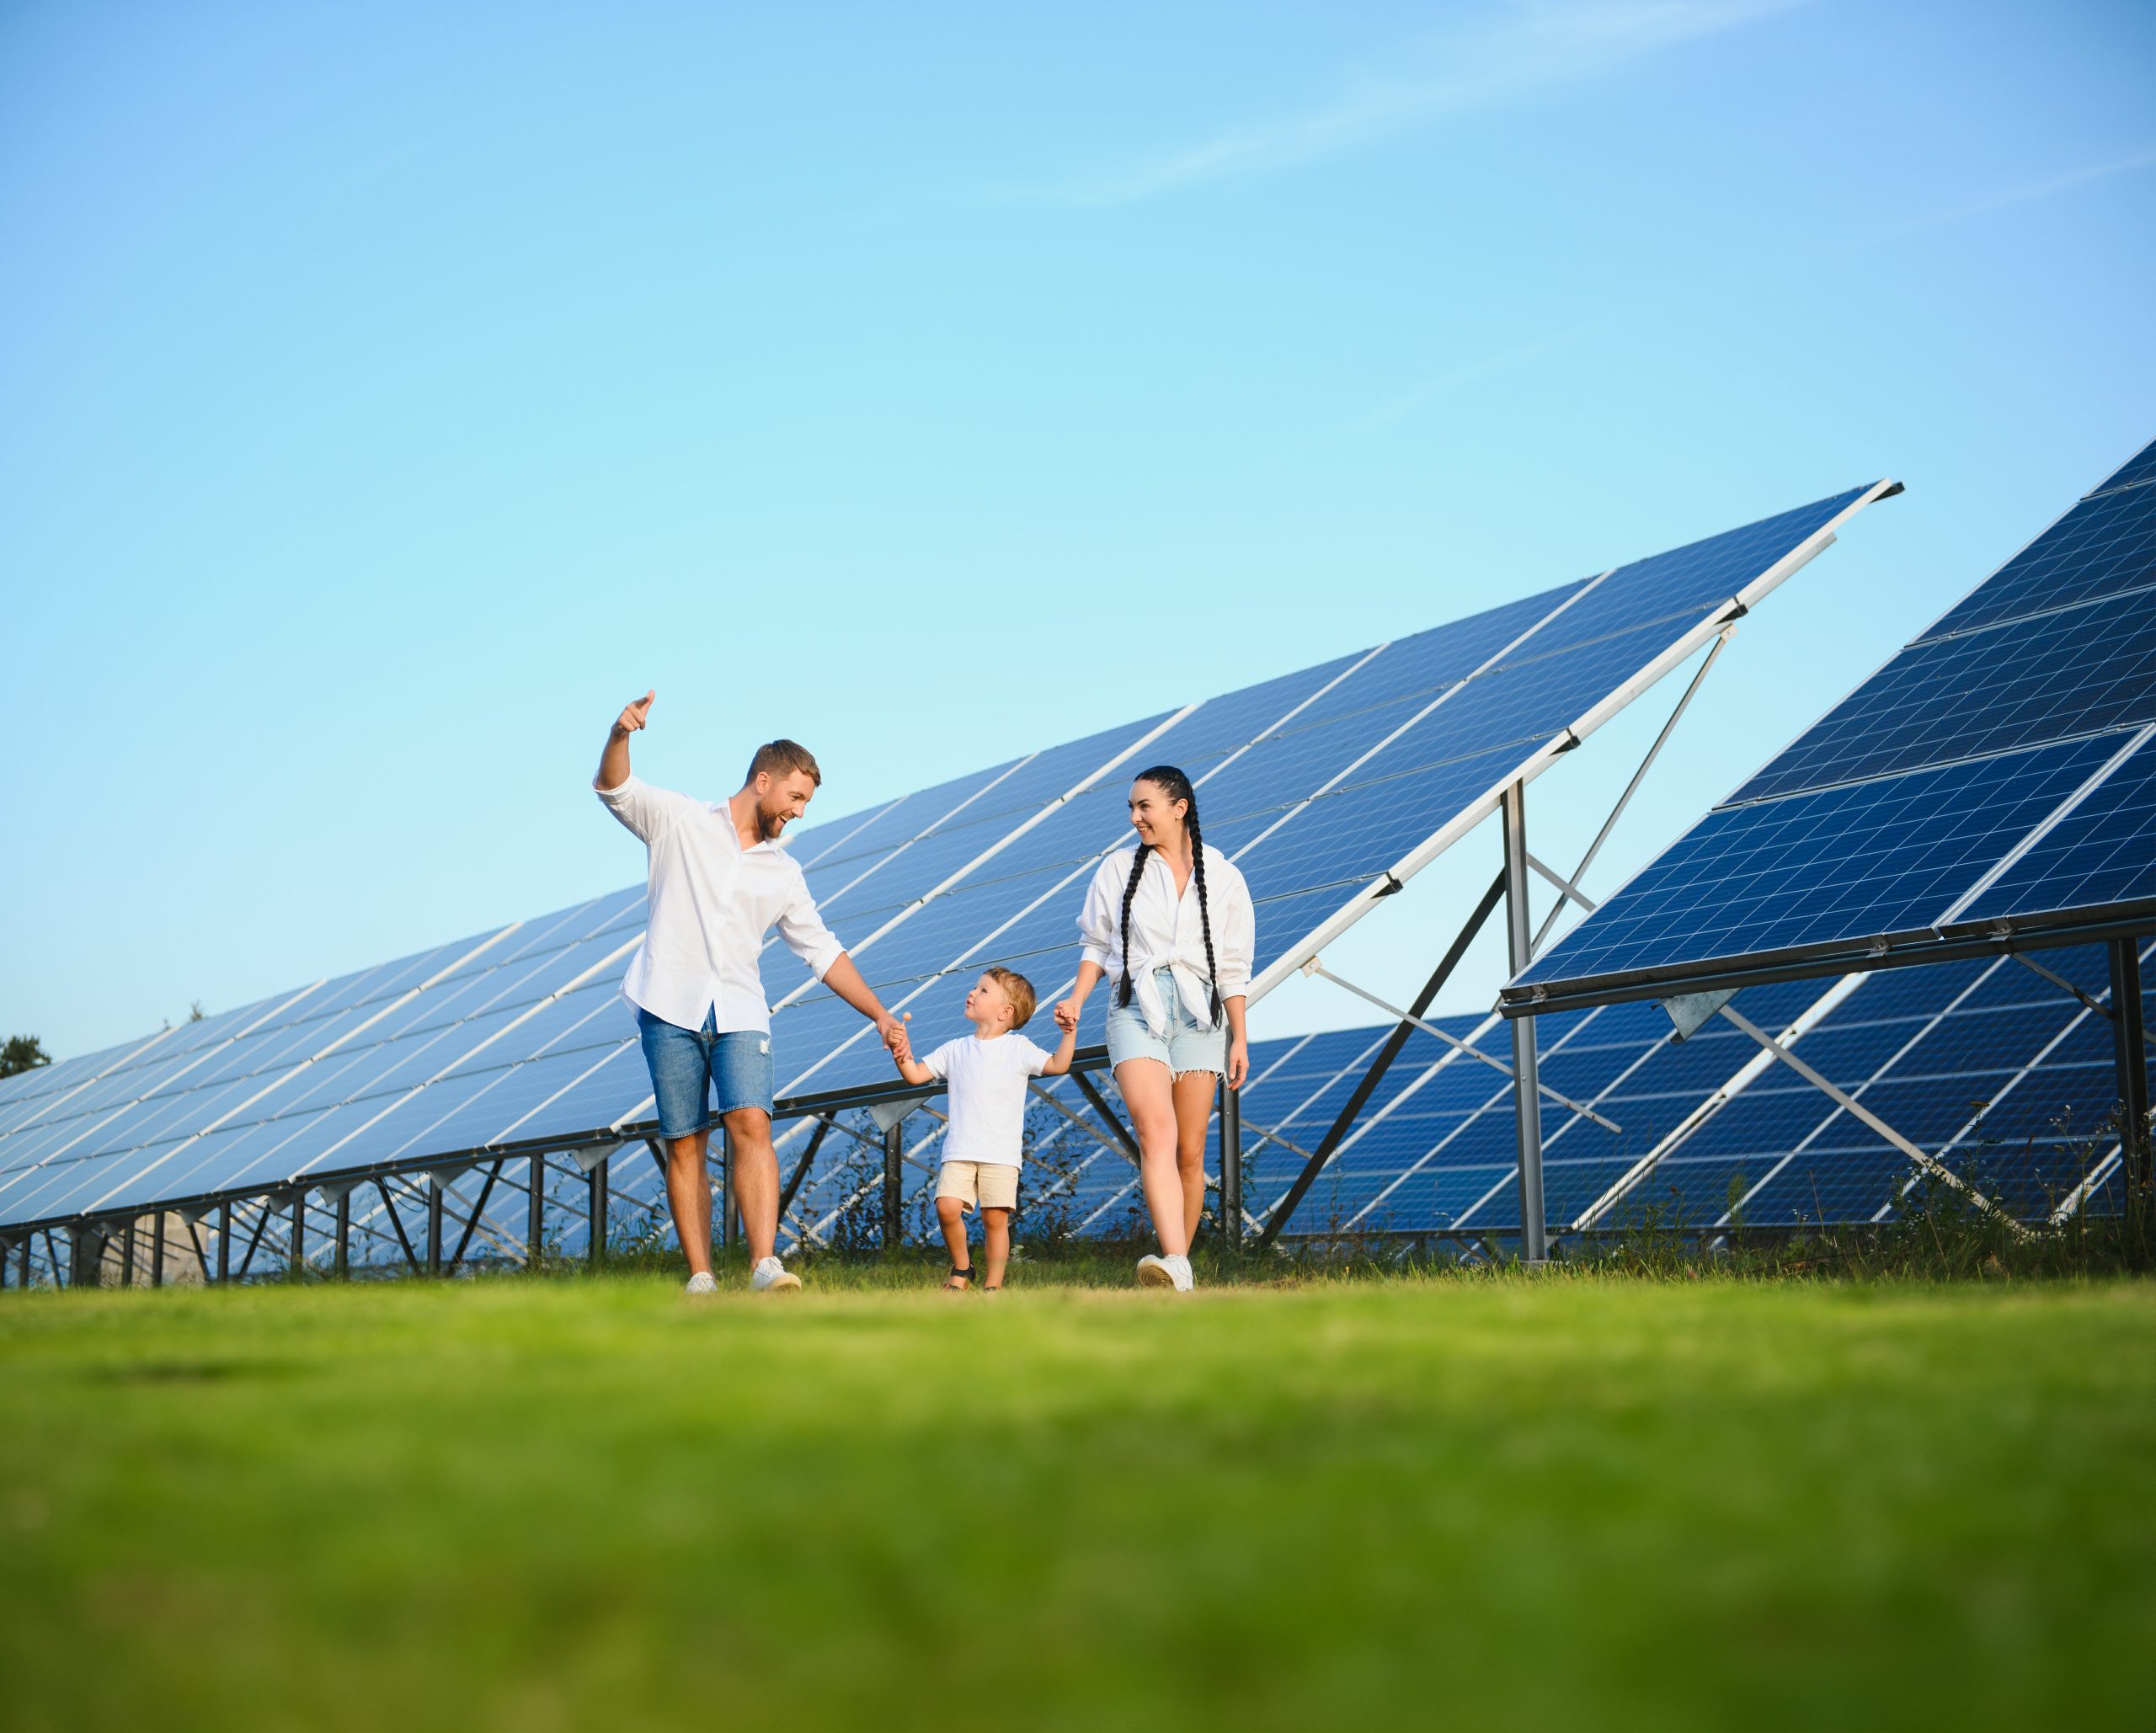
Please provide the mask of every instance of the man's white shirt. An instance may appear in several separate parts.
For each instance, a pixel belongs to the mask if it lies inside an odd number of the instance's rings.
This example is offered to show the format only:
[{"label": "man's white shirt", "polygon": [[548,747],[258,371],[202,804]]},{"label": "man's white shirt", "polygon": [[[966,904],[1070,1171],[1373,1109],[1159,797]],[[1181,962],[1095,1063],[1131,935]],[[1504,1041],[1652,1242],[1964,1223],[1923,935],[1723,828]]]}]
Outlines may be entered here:
[{"label": "man's white shirt", "polygon": [[1027,1038],[1013,1032],[984,1040],[974,1035],[947,1042],[922,1058],[921,1065],[947,1083],[951,1112],[941,1160],[1021,1167],[1027,1080],[1040,1074],[1053,1056]]},{"label": "man's white shirt", "polygon": [[728,809],[644,783],[632,775],[614,788],[594,788],[601,801],[648,851],[648,916],[646,936],[631,961],[622,989],[626,999],[666,1022],[694,1031],[712,1013],[718,1032],[768,1031],[770,1016],[758,964],[764,938],[775,923],[785,941],[820,980],[844,948],[821,920],[800,867],[776,840],[743,851]]},{"label": "man's white shirt", "polygon": [[[1166,1010],[1154,978],[1159,968],[1171,968],[1182,1005],[1200,1030],[1213,1026],[1204,933],[1194,872],[1179,898],[1169,864],[1155,849],[1148,855],[1130,911],[1129,957],[1134,1000],[1156,1037],[1166,1033]],[[1204,858],[1216,988],[1222,1000],[1246,995],[1255,945],[1254,910],[1246,882],[1237,867],[1219,851],[1207,844]],[[1128,847],[1106,857],[1097,870],[1081,914],[1081,957],[1102,968],[1111,987],[1121,979],[1123,967],[1123,904],[1136,849]]]}]

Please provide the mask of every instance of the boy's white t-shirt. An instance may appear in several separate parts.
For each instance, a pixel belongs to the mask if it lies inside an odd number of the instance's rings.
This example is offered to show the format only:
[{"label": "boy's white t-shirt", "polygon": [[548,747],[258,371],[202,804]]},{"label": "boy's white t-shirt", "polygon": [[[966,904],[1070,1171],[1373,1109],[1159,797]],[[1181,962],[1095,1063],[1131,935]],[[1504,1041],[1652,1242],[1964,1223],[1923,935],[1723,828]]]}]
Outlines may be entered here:
[{"label": "boy's white t-shirt", "polygon": [[1040,1074],[1053,1055],[1016,1032],[986,1039],[971,1036],[947,1042],[923,1057],[920,1063],[948,1085],[949,1122],[941,1160],[1022,1167],[1027,1080]]}]

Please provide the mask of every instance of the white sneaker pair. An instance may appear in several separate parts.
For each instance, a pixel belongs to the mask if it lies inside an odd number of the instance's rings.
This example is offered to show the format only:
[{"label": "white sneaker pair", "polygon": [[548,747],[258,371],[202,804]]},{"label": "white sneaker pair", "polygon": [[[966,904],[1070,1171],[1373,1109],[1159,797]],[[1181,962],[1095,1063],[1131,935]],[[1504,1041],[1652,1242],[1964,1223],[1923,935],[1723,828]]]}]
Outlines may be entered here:
[{"label": "white sneaker pair", "polygon": [[1178,1255],[1165,1257],[1149,1254],[1139,1260],[1137,1266],[1137,1281],[1141,1287],[1168,1288],[1178,1292],[1191,1293],[1195,1286],[1187,1256]]},{"label": "white sneaker pair", "polygon": [[[752,1274],[750,1286],[755,1292],[782,1292],[798,1290],[803,1286],[798,1277],[786,1271],[779,1259],[773,1255],[759,1261]],[[685,1291],[690,1296],[710,1295],[718,1293],[718,1284],[712,1272],[702,1272],[691,1276]]]}]

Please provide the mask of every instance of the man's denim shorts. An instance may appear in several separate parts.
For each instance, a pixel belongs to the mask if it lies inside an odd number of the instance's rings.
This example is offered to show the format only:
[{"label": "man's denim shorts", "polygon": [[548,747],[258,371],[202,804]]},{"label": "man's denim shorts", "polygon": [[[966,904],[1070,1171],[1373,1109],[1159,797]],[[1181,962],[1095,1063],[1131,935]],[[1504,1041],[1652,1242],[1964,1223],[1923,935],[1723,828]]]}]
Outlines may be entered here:
[{"label": "man's denim shorts", "polygon": [[[683,1029],[638,1008],[637,1014],[641,1042],[656,1099],[661,1138],[672,1141],[714,1127],[723,1114],[743,1108],[759,1108],[769,1116],[773,1106],[774,1075],[768,1033],[753,1030],[717,1032],[714,1012],[708,1012],[702,1032]],[[718,1106],[714,1113],[711,1103],[715,1085]]]},{"label": "man's denim shorts", "polygon": [[1151,1058],[1167,1065],[1174,1078],[1194,1072],[1226,1073],[1227,1031],[1225,1015],[1209,1030],[1199,1030],[1183,1004],[1171,971],[1164,968],[1155,972],[1155,981],[1166,1015],[1167,1027],[1164,1037],[1152,1034],[1134,989],[1129,1006],[1116,1006],[1112,997],[1106,1032],[1112,1068],[1132,1058]]}]

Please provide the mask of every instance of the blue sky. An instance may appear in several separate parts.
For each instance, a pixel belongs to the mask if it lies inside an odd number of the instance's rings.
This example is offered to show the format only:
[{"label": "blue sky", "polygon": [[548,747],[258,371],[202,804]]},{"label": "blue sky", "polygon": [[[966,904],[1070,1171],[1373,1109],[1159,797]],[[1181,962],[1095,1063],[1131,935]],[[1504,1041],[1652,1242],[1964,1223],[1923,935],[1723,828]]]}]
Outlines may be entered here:
[{"label": "blue sky", "polygon": [[[790,732],[823,758],[822,814],[1455,616],[1886,473],[1909,483],[1749,621],[1604,856],[1606,889],[2156,429],[2156,10],[2143,5],[1612,3],[1027,8],[14,3],[0,10],[0,711],[8,817],[0,856],[0,1026],[68,1054],[624,884],[642,861],[585,790],[606,725],[626,698],[659,690],[639,770],[715,797],[755,739]],[[1382,992],[1410,994],[1495,857],[1481,836],[1327,958]],[[1554,854],[1577,848],[1675,693],[1665,686],[1536,787],[1531,824]],[[1337,989],[1299,981],[1267,1007],[1259,1033],[1367,1020]],[[1488,1004],[1497,960],[1484,953],[1448,1008]]]}]

